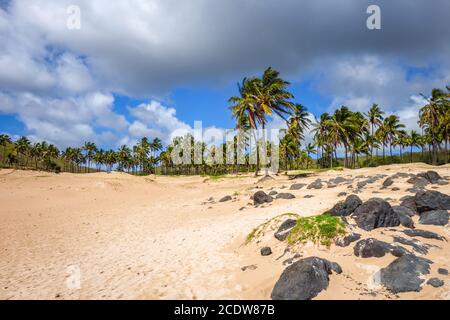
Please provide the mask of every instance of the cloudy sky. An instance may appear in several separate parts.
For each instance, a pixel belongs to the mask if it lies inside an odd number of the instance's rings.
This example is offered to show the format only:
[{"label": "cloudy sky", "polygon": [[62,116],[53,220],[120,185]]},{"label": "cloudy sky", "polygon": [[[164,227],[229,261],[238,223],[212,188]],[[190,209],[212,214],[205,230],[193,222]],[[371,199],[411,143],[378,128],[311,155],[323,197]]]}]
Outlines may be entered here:
[{"label": "cloudy sky", "polygon": [[[297,101],[307,106],[314,116],[343,105],[365,112],[372,103],[377,103],[389,113],[397,113],[409,128],[416,128],[417,110],[423,102],[418,93],[429,93],[432,87],[443,87],[450,84],[450,0],[388,0],[384,1],[346,0],[119,0],[0,0],[0,131],[14,136],[26,135],[35,141],[45,139],[61,147],[79,145],[88,140],[108,148],[131,143],[142,136],[167,138],[174,129],[193,127],[195,120],[202,120],[204,127],[230,128],[234,126],[226,99],[237,93],[236,83],[245,76],[259,75],[268,65],[278,69],[291,83]],[[375,4],[381,8],[381,30],[370,30],[366,28],[367,6]],[[70,5],[79,6],[81,15],[81,29],[67,28]]]}]

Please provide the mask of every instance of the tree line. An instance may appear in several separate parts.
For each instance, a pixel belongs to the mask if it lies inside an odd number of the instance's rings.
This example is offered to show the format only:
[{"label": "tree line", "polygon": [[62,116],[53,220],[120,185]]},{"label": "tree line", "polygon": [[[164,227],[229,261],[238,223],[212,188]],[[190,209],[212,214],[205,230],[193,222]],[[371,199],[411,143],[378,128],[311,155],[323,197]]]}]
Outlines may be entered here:
[{"label": "tree line", "polygon": [[[419,112],[419,125],[421,132],[414,131],[407,132],[397,115],[388,115],[375,103],[367,113],[352,111],[348,106],[342,106],[332,113],[324,113],[313,121],[306,107],[294,101],[294,96],[289,90],[289,83],[281,78],[278,71],[268,67],[261,77],[244,78],[238,85],[238,94],[229,99],[231,113],[236,122],[236,129],[251,130],[253,137],[248,136],[242,141],[234,140],[234,151],[240,147],[246,150],[244,164],[237,164],[237,154],[226,154],[226,144],[208,146],[204,143],[195,141],[192,135],[177,137],[165,148],[159,138],[149,139],[145,137],[132,147],[125,145],[116,150],[104,150],[98,147],[92,142],[86,142],[82,147],[69,147],[64,150],[60,150],[47,142],[31,143],[27,137],[21,137],[14,142],[10,136],[4,134],[0,135],[0,146],[3,150],[1,154],[0,165],[5,166],[60,172],[61,171],[78,173],[85,172],[117,170],[134,174],[207,174],[212,175],[254,171],[257,176],[260,170],[260,154],[256,152],[256,164],[251,164],[250,157],[249,142],[251,137],[256,141],[266,141],[265,130],[260,137],[257,129],[266,129],[269,120],[275,116],[280,117],[287,125],[279,145],[280,155],[280,169],[285,170],[309,168],[313,166],[319,168],[332,168],[338,166],[352,168],[409,161],[422,161],[435,165],[449,162],[450,157],[448,148],[450,125],[450,86],[446,86],[445,90],[433,89],[429,97],[422,95],[426,102]],[[204,158],[200,164],[173,164],[172,150],[186,139],[190,139],[192,145],[199,144]],[[225,154],[224,163],[212,163],[208,161],[218,152]],[[304,141],[309,131],[314,139],[308,143]],[[233,157],[233,164],[227,164],[227,157]],[[394,155],[394,149],[398,149],[399,153]],[[420,152],[412,152],[417,148]]]}]

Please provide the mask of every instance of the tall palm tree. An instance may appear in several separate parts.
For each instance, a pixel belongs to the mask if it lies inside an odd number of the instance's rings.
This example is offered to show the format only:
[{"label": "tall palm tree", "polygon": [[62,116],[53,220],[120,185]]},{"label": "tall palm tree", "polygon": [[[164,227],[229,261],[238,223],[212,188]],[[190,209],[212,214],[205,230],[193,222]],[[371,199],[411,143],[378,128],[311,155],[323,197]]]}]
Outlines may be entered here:
[{"label": "tall palm tree", "polygon": [[[330,159],[330,167],[332,167],[332,147],[328,143],[329,128],[329,124],[331,117],[328,113],[323,113],[320,117],[320,119],[318,119],[313,123],[313,127],[311,131],[314,135],[314,140],[317,148],[321,147],[321,152],[322,162],[326,162],[325,152],[327,155],[331,154]],[[316,153],[319,154],[319,152]]]},{"label": "tall palm tree", "polygon": [[29,153],[31,145],[30,141],[27,137],[23,136],[17,140],[15,144],[16,144],[16,149],[18,153],[22,155],[25,160],[25,168],[28,164]]},{"label": "tall palm tree", "polygon": [[115,152],[112,150],[107,150],[105,154],[105,163],[106,163],[108,167],[107,171],[110,172],[113,170],[113,167],[117,160],[117,156]]},{"label": "tall palm tree", "polygon": [[328,126],[329,128],[329,143],[333,145],[335,150],[338,146],[343,145],[345,154],[345,159],[344,166],[348,168],[348,153],[350,146],[350,138],[358,134],[360,129],[357,124],[355,115],[345,106],[341,106],[341,108],[337,109],[329,120]]},{"label": "tall palm tree", "polygon": [[438,89],[433,89],[431,95],[429,98],[421,94],[423,98],[427,100],[427,104],[423,107],[421,109],[419,113],[419,125],[425,130],[426,134],[430,136],[430,140],[432,149],[432,164],[436,165],[438,160],[437,157],[437,151],[439,143],[439,132],[441,129],[441,125],[443,120],[448,111],[448,97],[442,90]]},{"label": "tall palm tree", "polygon": [[151,163],[152,171],[154,171],[154,168],[159,160],[157,156],[156,155],[157,152],[161,151],[163,147],[162,142],[157,136],[156,138],[154,138],[150,144],[151,149],[152,153],[151,158]]},{"label": "tall palm tree", "polygon": [[400,159],[402,162],[403,160],[403,148],[408,145],[408,134],[403,130],[399,130],[398,133],[394,139],[392,143],[393,147],[397,146],[399,147]]},{"label": "tall palm tree", "polygon": [[148,173],[148,156],[151,149],[151,145],[147,137],[143,137],[140,141],[137,146],[138,157],[139,157],[142,173]]},{"label": "tall palm tree", "polygon": [[406,139],[407,143],[410,147],[410,161],[412,164],[413,160],[413,147],[420,147],[422,142],[421,141],[421,135],[416,132],[417,131],[412,130],[409,135]]},{"label": "tall palm tree", "polygon": [[82,150],[85,151],[85,157],[87,161],[87,167],[85,168],[87,172],[90,167],[91,162],[95,153],[97,150],[95,143],[91,142],[85,142],[84,146],[83,146]]},{"label": "tall palm tree", "polygon": [[384,125],[385,125],[387,131],[387,135],[390,148],[390,155],[392,158],[392,149],[393,143],[397,136],[397,135],[401,134],[402,130],[405,126],[404,125],[400,123],[400,121],[399,117],[395,115],[390,115],[392,116],[387,117]]},{"label": "tall palm tree", "polygon": [[310,155],[312,154],[316,154],[316,149],[314,148],[316,148],[315,144],[310,143],[309,142],[306,146],[305,150],[307,154],[307,158],[310,159]]},{"label": "tall palm tree", "polygon": [[122,145],[118,151],[117,154],[117,159],[119,163],[119,170],[127,169],[128,173],[130,168],[131,153],[131,149],[126,145]]},{"label": "tall palm tree", "polygon": [[[381,110],[377,104],[373,104],[371,108],[367,113],[368,121],[371,127],[371,135],[375,137],[375,128],[380,126],[382,125],[383,117],[384,112]],[[371,156],[373,156],[373,150],[374,146],[371,146]]]},{"label": "tall palm tree", "polygon": [[37,171],[38,167],[38,161],[42,159],[43,148],[41,143],[35,143],[30,147],[30,151],[29,154],[31,158],[32,164],[34,161],[34,166]]},{"label": "tall palm tree", "polygon": [[[267,118],[276,115],[287,121],[287,117],[292,113],[295,107],[290,100],[294,96],[286,89],[290,84],[279,77],[279,72],[269,67],[264,72],[262,78],[244,78],[241,85],[238,85],[240,96],[231,97],[228,102],[232,103],[231,108],[234,118],[238,120],[244,117],[248,118],[252,129],[257,129],[259,124],[263,130],[263,135],[262,139],[265,145],[266,142],[264,129],[267,122]],[[255,175],[258,175],[259,167],[259,163],[258,150],[256,150],[257,159]],[[259,142],[259,137],[255,135],[255,140]],[[264,174],[268,175],[267,167]]]},{"label": "tall palm tree", "polygon": [[298,103],[293,105],[293,113],[288,121],[288,132],[299,140],[303,140],[305,131],[308,129],[311,124],[311,120],[309,118],[309,114],[306,108],[301,104]]},{"label": "tall palm tree", "polygon": [[3,148],[3,154],[2,161],[5,162],[6,162],[6,156],[7,146],[11,144],[12,144],[12,140],[9,135],[3,134],[1,134],[0,137],[0,146],[4,147]]}]

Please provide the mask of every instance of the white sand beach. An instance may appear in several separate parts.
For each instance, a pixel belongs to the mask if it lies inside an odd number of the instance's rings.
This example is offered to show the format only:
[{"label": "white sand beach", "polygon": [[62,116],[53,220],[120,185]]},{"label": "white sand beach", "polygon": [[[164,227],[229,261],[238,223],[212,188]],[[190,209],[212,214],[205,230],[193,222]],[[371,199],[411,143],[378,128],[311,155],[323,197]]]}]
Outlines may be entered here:
[{"label": "white sand beach", "polygon": [[[271,232],[261,243],[253,242],[244,246],[245,238],[255,227],[270,218],[288,212],[306,216],[321,214],[343,198],[337,197],[340,192],[350,192],[346,184],[331,188],[291,191],[297,198],[289,200],[279,199],[256,209],[249,197],[257,190],[279,190],[294,183],[310,183],[318,178],[325,179],[342,176],[360,181],[356,177],[400,172],[417,173],[432,169],[444,177],[450,176],[450,166],[433,167],[423,164],[411,164],[318,173],[306,178],[289,181],[287,176],[280,175],[269,181],[261,183],[252,175],[232,176],[217,180],[204,177],[135,177],[123,173],[55,174],[41,172],[0,170],[0,299],[269,299],[272,288],[285,267],[282,262],[298,253],[302,257],[319,256],[339,263],[344,271],[339,275],[330,275],[330,287],[318,295],[316,299],[450,299],[450,276],[440,276],[446,284],[438,289],[424,284],[422,291],[395,295],[371,283],[371,274],[395,260],[394,256],[364,259],[353,256],[353,245],[343,248],[332,245],[329,249],[310,244],[296,248],[281,258],[286,247],[285,243],[277,241]],[[393,185],[401,190],[379,189],[383,180],[367,185],[358,195],[363,201],[372,197],[389,198],[391,205],[398,204],[400,198],[410,193],[405,190],[411,186],[403,179],[397,179]],[[420,239],[433,246],[426,257],[434,262],[427,278],[437,276],[437,268],[450,268],[450,246],[448,241]],[[381,228],[370,232],[373,237],[392,242],[391,235],[397,234],[404,228],[400,226],[395,233]],[[420,229],[433,231],[450,239],[450,227],[420,225]],[[263,244],[272,246],[273,254],[267,257],[261,257],[260,249]],[[444,194],[450,194],[450,185],[432,186]],[[80,275],[79,286],[70,286],[74,272]],[[221,203],[217,201],[228,194],[234,198],[230,201]],[[256,265],[244,271],[241,267]],[[369,233],[359,230],[364,237]]]}]

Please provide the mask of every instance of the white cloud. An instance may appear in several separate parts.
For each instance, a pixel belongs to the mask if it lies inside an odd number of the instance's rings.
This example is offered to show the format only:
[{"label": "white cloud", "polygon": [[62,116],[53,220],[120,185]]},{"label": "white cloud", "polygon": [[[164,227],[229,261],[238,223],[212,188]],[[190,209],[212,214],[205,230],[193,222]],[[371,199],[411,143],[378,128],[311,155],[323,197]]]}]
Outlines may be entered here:
[{"label": "white cloud", "polygon": [[[375,34],[365,30],[365,4],[359,0],[349,0],[345,7],[332,0],[308,1],[272,1],[235,0],[217,1],[195,0],[190,1],[162,0],[109,1],[105,0],[12,0],[7,9],[0,6],[0,113],[16,114],[24,124],[28,134],[37,139],[47,139],[59,145],[77,144],[90,140],[112,144],[133,143],[143,135],[157,136],[167,141],[170,133],[177,129],[190,130],[190,126],[177,118],[175,109],[164,106],[150,98],[163,95],[177,86],[200,84],[211,86],[252,74],[270,65],[282,71],[283,75],[298,80],[298,70],[302,70],[302,79],[312,77],[317,90],[326,97],[333,97],[330,111],[343,104],[364,112],[374,101],[388,112],[399,114],[409,127],[414,127],[416,120],[412,110],[417,110],[418,104],[411,95],[450,83],[449,42],[441,40],[448,38],[450,30],[447,14],[450,4],[444,0],[435,0],[432,6],[428,1],[419,1],[405,9],[404,1],[384,2],[383,20],[387,27]],[[113,93],[147,99],[150,103],[128,108],[131,120],[115,112]],[[67,7],[73,4],[81,7],[81,30],[66,29]],[[400,63],[422,66],[437,65],[437,69],[425,76],[418,74],[407,79],[405,69]],[[417,34],[422,35],[420,46],[417,45]],[[284,125],[273,120],[272,126]],[[418,25],[417,21],[434,21]],[[309,18],[320,14],[318,19]]]},{"label": "white cloud", "polygon": [[90,90],[95,87],[95,83],[91,76],[90,72],[87,66],[78,58],[74,54],[68,53],[64,53],[57,61],[57,65],[55,71],[59,86],[69,94],[78,94],[86,92]]},{"label": "white cloud", "polygon": [[103,94],[98,92],[94,92],[81,97],[65,99],[42,97],[29,93],[24,93],[16,95],[10,95],[4,94],[0,95],[0,112],[5,113],[13,113],[17,115],[18,119],[24,123],[28,135],[34,140],[46,140],[60,147],[69,146],[78,146],[87,141],[92,141],[100,143],[109,142],[113,139],[109,130],[125,130],[128,124],[123,116],[115,114],[112,109],[113,102],[114,100],[112,96]]},{"label": "white cloud", "polygon": [[430,77],[419,73],[413,76],[408,76],[408,68],[403,66],[395,59],[389,59],[371,55],[361,56],[338,56],[331,60],[322,61],[321,66],[315,66],[311,68],[321,76],[314,77],[314,86],[322,95],[334,97],[327,110],[331,112],[343,105],[347,106],[351,109],[366,113],[375,102],[388,114],[397,114],[408,130],[417,130],[418,111],[425,103],[424,99],[420,97],[419,93],[429,93],[433,87],[443,87],[450,79],[447,71],[450,71],[450,66],[442,66],[441,70],[435,73]]},{"label": "white cloud", "polygon": [[129,113],[136,119],[129,127],[129,132],[131,136],[136,137],[148,136],[153,138],[158,137],[168,143],[172,132],[179,130],[192,130],[191,126],[179,120],[176,116],[176,111],[174,108],[166,107],[159,102],[152,99],[151,103],[138,105],[137,107],[132,107],[128,108]]}]

